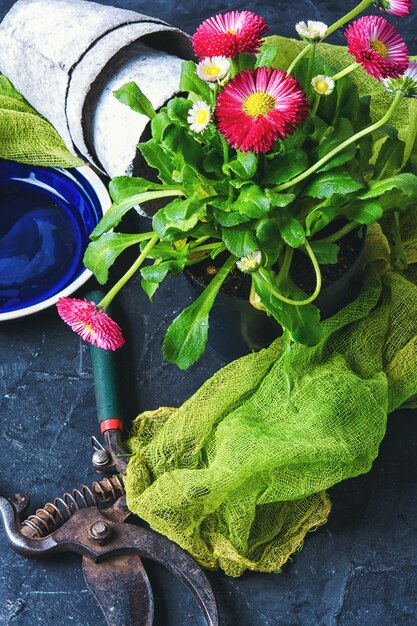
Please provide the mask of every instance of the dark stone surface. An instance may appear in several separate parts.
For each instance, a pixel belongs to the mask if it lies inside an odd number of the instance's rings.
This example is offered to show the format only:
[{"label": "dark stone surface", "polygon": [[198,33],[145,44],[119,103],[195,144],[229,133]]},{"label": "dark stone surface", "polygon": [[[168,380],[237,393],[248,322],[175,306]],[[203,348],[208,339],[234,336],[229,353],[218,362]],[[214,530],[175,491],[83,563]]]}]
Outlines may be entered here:
[{"label": "dark stone surface", "polygon": [[[217,573],[209,573],[218,602],[221,626],[414,626],[417,622],[417,425],[414,412],[403,412],[390,417],[388,431],[371,473],[332,488],[333,509],[328,524],[306,538],[305,547],[279,575],[248,574],[236,580]],[[0,401],[3,435],[0,442],[0,493],[9,496],[18,491],[26,491],[32,496],[32,507],[41,505],[47,500],[96,477],[90,466],[90,435],[98,434],[88,348],[60,321],[54,309],[33,317],[0,326]],[[224,363],[210,351],[186,374],[161,359],[161,343],[167,325],[190,298],[183,276],[165,282],[152,305],[140,290],[137,279],[125,290],[116,303],[129,345],[119,356],[125,414],[132,416],[141,410],[169,404],[178,405]],[[67,624],[71,626],[100,626],[105,622],[83,579],[80,558],[71,554],[49,560],[28,560],[11,553],[0,531],[0,625]],[[249,8],[262,14],[271,23],[271,31],[291,35],[295,21],[311,18],[330,22],[336,17],[335,2],[328,0],[311,0],[240,3],[213,1],[209,6],[196,0],[180,3],[158,0],[152,3],[120,0],[120,5],[158,16],[191,32],[203,18],[221,10]],[[190,596],[174,578],[156,566],[148,564],[157,606],[155,626],[198,626],[204,623]],[[402,21],[402,30],[412,51],[416,52],[416,35],[413,29],[414,15]],[[10,0],[0,0],[0,18],[14,3]],[[354,3],[350,0],[342,5],[349,9]]]}]

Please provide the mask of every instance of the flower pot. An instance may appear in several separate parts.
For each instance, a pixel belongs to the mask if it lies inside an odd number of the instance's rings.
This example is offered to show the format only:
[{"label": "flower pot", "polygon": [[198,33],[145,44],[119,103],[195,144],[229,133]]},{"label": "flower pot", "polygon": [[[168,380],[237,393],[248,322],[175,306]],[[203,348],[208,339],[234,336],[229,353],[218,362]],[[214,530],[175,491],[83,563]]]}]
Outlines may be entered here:
[{"label": "flower pot", "polygon": [[[221,358],[230,361],[266,347],[283,332],[281,327],[275,319],[264,312],[256,309],[249,302],[250,278],[246,274],[246,298],[222,291],[218,295],[209,316],[208,344]],[[322,319],[328,318],[348,304],[352,297],[355,275],[361,260],[365,237],[365,228],[354,231],[340,240],[341,252],[347,247],[354,245],[350,252],[351,262],[347,264],[345,258],[335,266],[322,266],[323,276],[323,288],[314,303],[320,310]],[[195,298],[203,292],[205,285],[201,278],[201,268],[196,274],[195,267],[186,269],[185,275]],[[308,266],[301,254],[294,256],[295,271],[294,281],[298,282],[298,274],[305,275],[304,269]],[[311,293],[315,287],[311,282],[311,286],[302,284],[303,289]],[[336,268],[340,275],[332,281],[332,275],[336,274]],[[207,265],[214,265],[211,260]]]},{"label": "flower pot", "polygon": [[17,0],[0,25],[0,71],[9,78],[16,88],[56,129],[70,150],[86,159],[94,166],[107,172],[111,177],[132,173],[132,164],[137,153],[136,146],[148,121],[148,117],[133,112],[114,97],[112,92],[126,82],[136,81],[155,107],[160,107],[177,92],[181,69],[181,59],[192,58],[190,36],[161,20],[132,11],[81,0]]}]

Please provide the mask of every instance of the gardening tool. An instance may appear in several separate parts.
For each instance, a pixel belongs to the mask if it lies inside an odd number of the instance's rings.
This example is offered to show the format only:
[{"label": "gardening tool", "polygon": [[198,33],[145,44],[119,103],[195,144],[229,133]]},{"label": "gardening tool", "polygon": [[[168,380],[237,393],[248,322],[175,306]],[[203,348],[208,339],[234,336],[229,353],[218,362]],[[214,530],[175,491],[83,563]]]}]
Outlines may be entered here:
[{"label": "gardening tool", "polygon": [[[0,496],[0,514],[8,542],[14,550],[25,556],[43,556],[60,552],[75,552],[83,555],[83,572],[86,581],[102,610],[109,626],[152,626],[154,610],[152,590],[140,557],[145,557],[160,563],[184,583],[194,596],[209,626],[218,626],[216,602],[208,580],[203,571],[179,546],[153,531],[127,522],[131,515],[126,503],[123,474],[126,468],[128,458],[122,443],[123,424],[120,415],[116,390],[115,354],[92,346],[91,350],[98,417],[105,443],[105,447],[93,436],[93,466],[100,472],[119,472],[56,498],[21,522],[21,518],[29,506],[29,497],[21,493],[9,500]],[[95,292],[86,297],[97,302],[102,296]]]}]

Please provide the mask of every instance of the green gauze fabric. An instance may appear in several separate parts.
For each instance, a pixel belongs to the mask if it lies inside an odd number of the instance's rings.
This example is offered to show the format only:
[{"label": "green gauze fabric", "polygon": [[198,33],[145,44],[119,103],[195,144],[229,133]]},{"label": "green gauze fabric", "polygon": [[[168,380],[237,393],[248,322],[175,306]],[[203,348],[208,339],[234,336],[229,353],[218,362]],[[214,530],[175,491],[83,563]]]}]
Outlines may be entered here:
[{"label": "green gauze fabric", "polygon": [[7,78],[0,75],[0,158],[41,166],[74,167],[83,165],[82,161],[71,154],[52,125],[37,113],[14,88]]},{"label": "green gauze fabric", "polygon": [[[355,300],[333,317],[324,322],[324,339],[314,349],[299,345],[293,349],[292,374],[295,382],[292,398],[299,413],[288,411],[283,370],[282,343],[279,338],[269,348],[237,360],[216,373],[201,389],[178,409],[166,408],[143,413],[136,418],[129,444],[132,455],[128,466],[126,486],[129,508],[154,528],[176,542],[207,568],[221,567],[228,575],[240,575],[245,569],[278,572],[290,555],[301,546],[307,531],[326,521],[330,508],[329,500],[323,491],[342,480],[367,472],[376,456],[386,428],[387,414],[401,406],[416,406],[417,382],[417,287],[413,281],[413,265],[406,276],[389,270],[381,277],[378,271],[389,267],[389,246],[379,226],[373,225],[367,238],[368,261],[363,272],[362,286]],[[416,257],[417,213],[413,211],[406,246]]]}]

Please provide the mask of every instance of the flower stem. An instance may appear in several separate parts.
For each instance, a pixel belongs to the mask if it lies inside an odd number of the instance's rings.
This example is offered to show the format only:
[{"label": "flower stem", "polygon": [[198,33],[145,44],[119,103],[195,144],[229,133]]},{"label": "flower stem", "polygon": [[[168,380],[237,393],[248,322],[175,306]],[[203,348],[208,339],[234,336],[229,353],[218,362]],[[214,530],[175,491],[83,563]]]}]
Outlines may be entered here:
[{"label": "flower stem", "polygon": [[336,81],[350,73],[359,67],[360,67],[360,63],[356,62],[354,62],[339,72],[332,76],[332,80]]},{"label": "flower stem", "polygon": [[320,104],[320,97],[318,93],[317,95],[316,93],[315,98],[311,112],[311,117],[314,118],[317,112],[319,104]]},{"label": "flower stem", "polygon": [[275,187],[274,191],[282,191],[302,181],[315,172],[331,159],[350,145],[365,136],[375,131],[388,122],[397,109],[401,100],[404,95],[401,91],[396,91],[394,99],[388,110],[380,120],[360,131],[343,142],[318,161],[308,169],[303,172],[299,175],[292,179]]},{"label": "flower stem", "polygon": [[227,247],[220,241],[216,241],[218,242],[203,245],[192,248],[191,249],[191,253],[193,254],[196,252],[198,252],[206,250],[212,250],[216,248],[221,247],[223,250]]},{"label": "flower stem", "polygon": [[334,243],[340,239],[353,230],[362,225],[358,222],[354,221],[350,222],[340,229],[334,233],[326,237],[321,239],[317,239],[318,242],[323,243]]},{"label": "flower stem", "polygon": [[306,80],[305,85],[311,89],[311,82],[314,63],[315,59],[316,47],[316,43],[312,43],[311,46],[311,53],[309,57],[309,61]]},{"label": "flower stem", "polygon": [[[304,245],[309,256],[312,262],[315,273],[316,281],[316,286],[313,294],[306,299],[299,301],[290,299],[284,296],[278,291],[271,287],[267,278],[265,271],[262,267],[257,270],[260,277],[267,285],[270,292],[278,299],[287,304],[297,306],[304,306],[313,302],[318,296],[321,290],[322,280],[320,268],[313,251],[307,240],[306,240]],[[285,263],[285,257],[284,261],[283,268]],[[282,276],[280,283],[283,279]]]},{"label": "flower stem", "polygon": [[158,236],[155,234],[145,247],[139,256],[129,269],[116,283],[99,303],[98,308],[106,310],[116,295],[127,282],[136,272],[146,258],[147,255],[159,240]]},{"label": "flower stem", "polygon": [[308,44],[303,48],[292,62],[287,70],[287,75],[291,74],[295,67],[298,63],[310,50],[313,46],[315,44]]},{"label": "flower stem", "polygon": [[369,7],[373,0],[362,0],[357,6],[333,24],[328,28],[325,36],[323,39],[327,38],[331,34],[346,23],[352,20],[358,15]]},{"label": "flower stem", "polygon": [[280,288],[288,276],[289,270],[291,265],[294,249],[288,246],[285,249],[285,253],[283,262],[278,274],[276,282],[278,288]]}]

